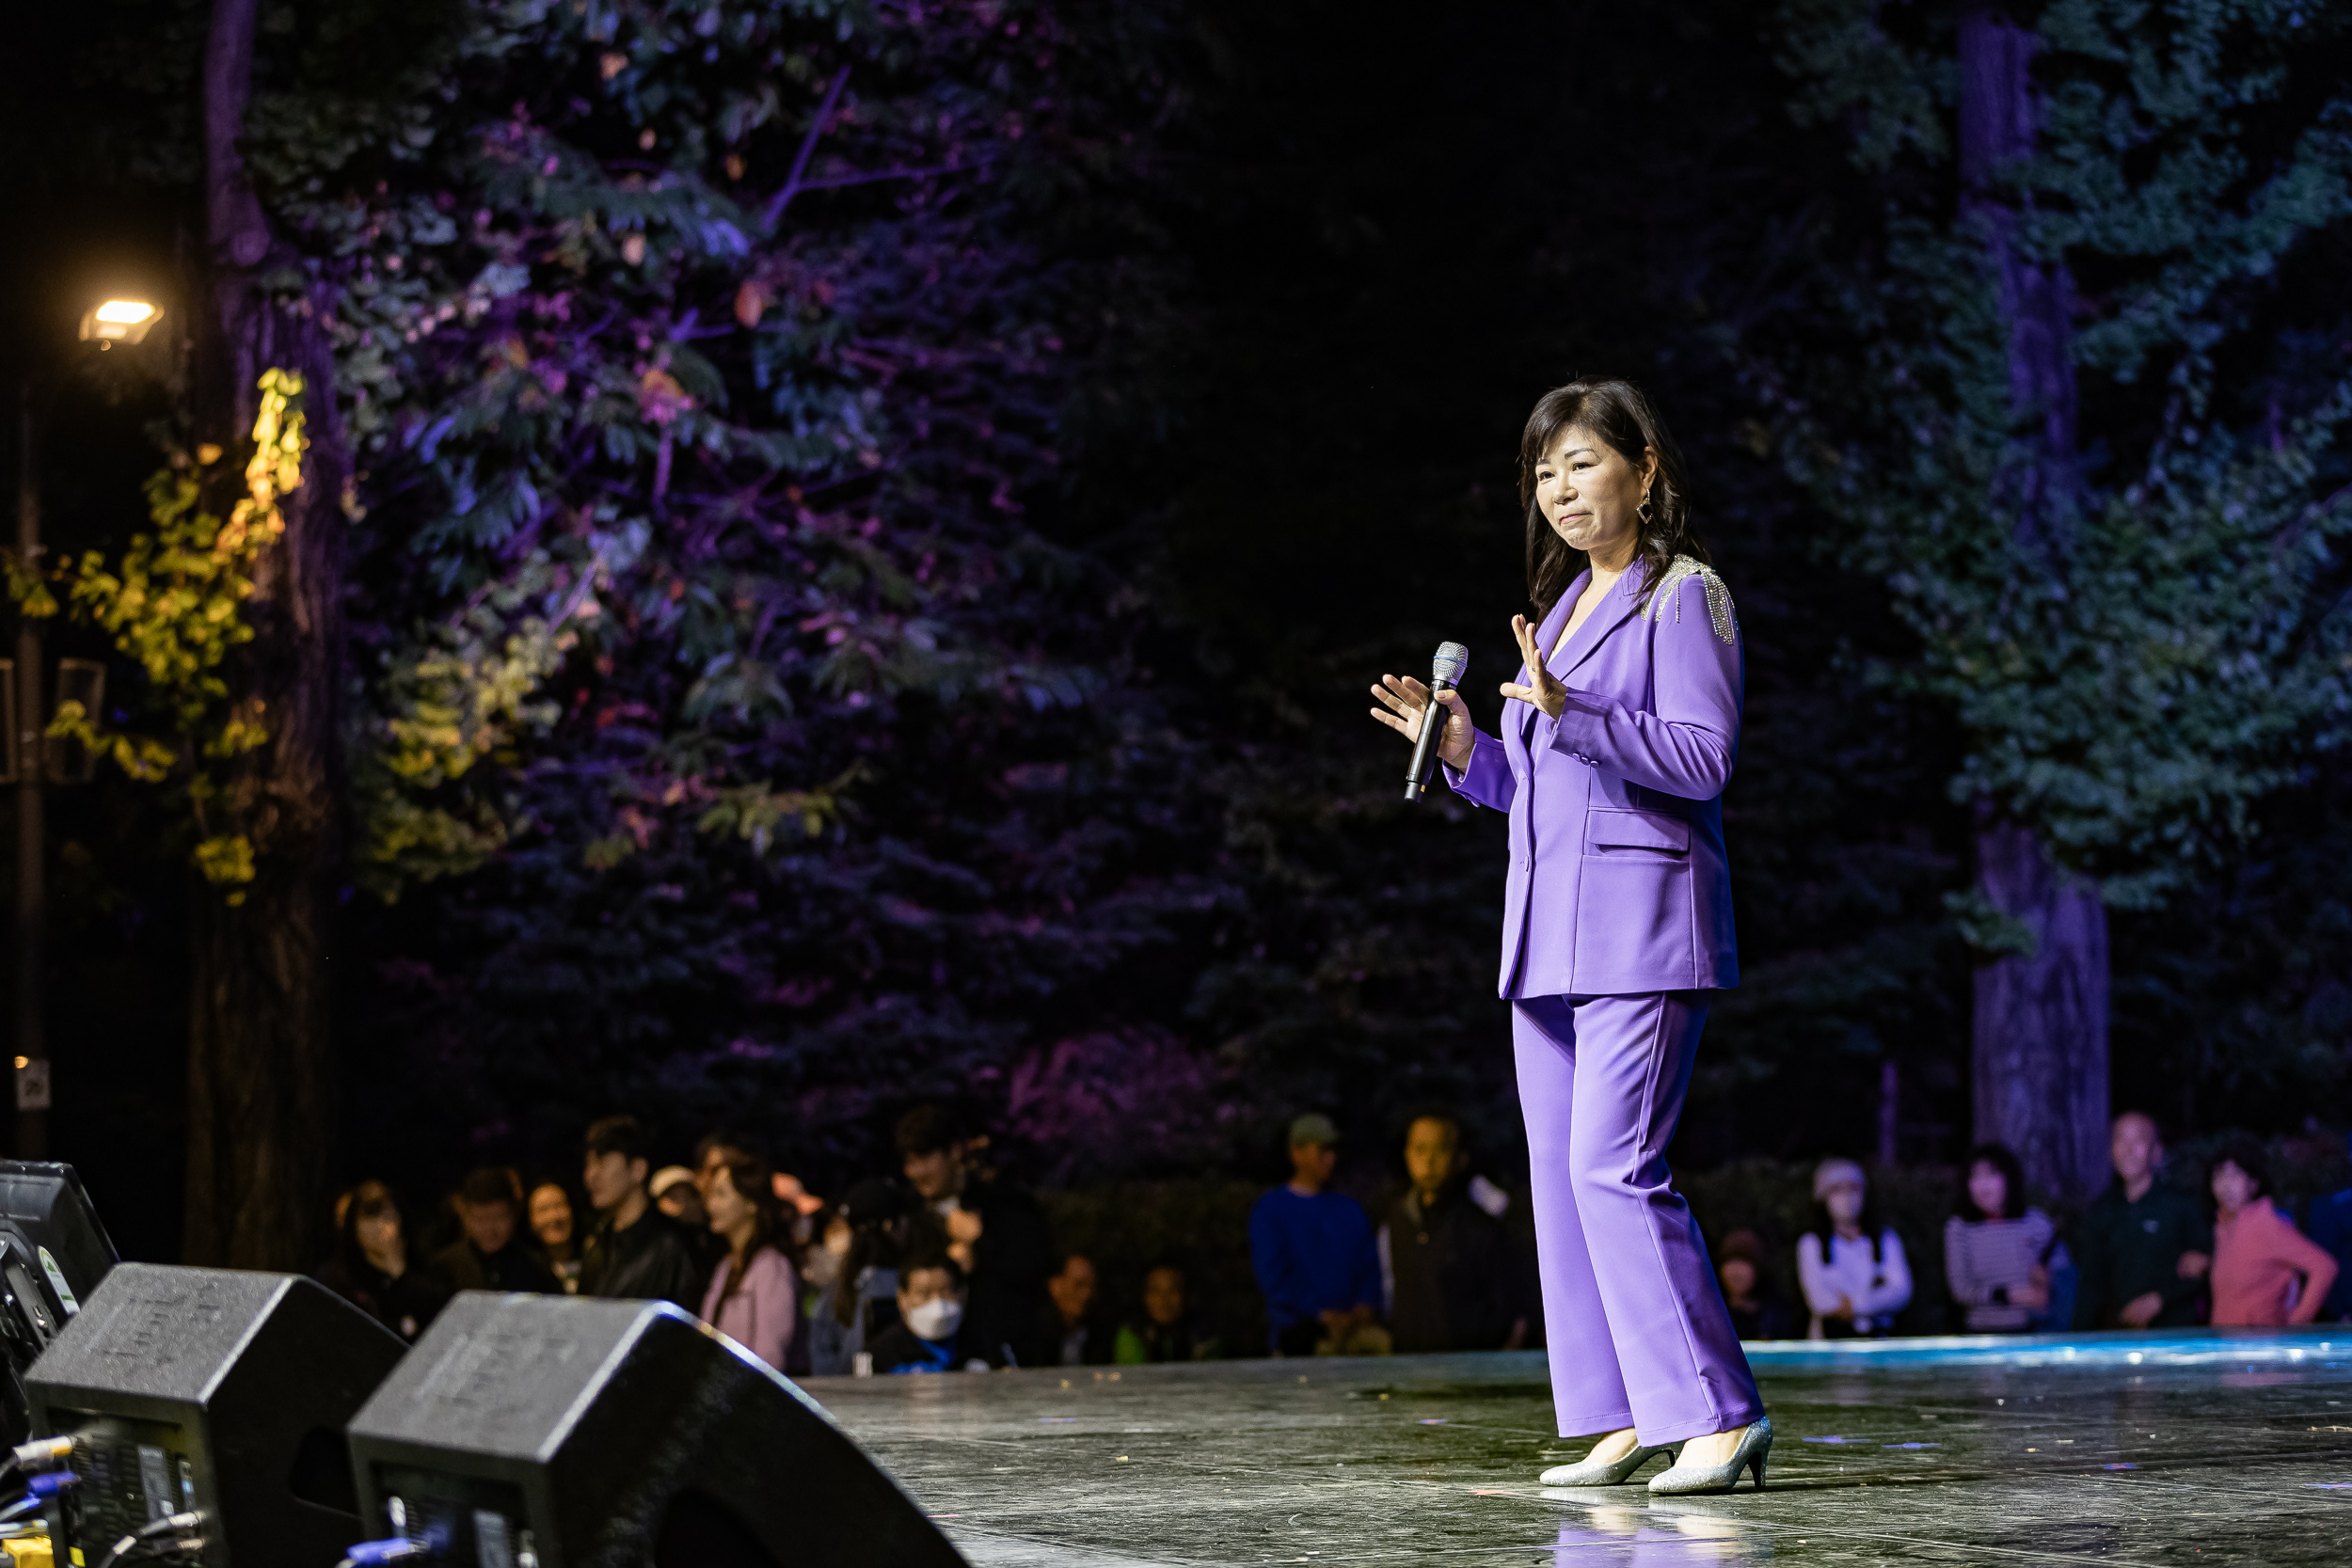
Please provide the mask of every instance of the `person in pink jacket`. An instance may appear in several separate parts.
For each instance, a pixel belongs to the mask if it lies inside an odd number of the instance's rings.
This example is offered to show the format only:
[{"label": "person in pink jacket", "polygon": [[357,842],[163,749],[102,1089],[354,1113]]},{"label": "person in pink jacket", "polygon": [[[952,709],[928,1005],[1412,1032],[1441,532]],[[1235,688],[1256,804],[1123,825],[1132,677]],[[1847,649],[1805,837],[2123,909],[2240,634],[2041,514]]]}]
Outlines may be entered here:
[{"label": "person in pink jacket", "polygon": [[2216,1203],[2215,1248],[2210,1275],[2213,1297],[2212,1323],[2218,1326],[2272,1326],[2313,1322],[2335,1279],[2339,1266],[2329,1253],[2300,1234],[2270,1200],[2266,1164],[2258,1147],[2248,1139],[2227,1144],[2213,1162],[2209,1181]]},{"label": "person in pink jacket", "polygon": [[739,1154],[722,1163],[711,1173],[706,1200],[709,1227],[726,1241],[730,1251],[715,1271],[702,1302],[701,1318],[778,1371],[784,1370],[797,1328],[799,1285],[792,1266],[778,1243],[783,1229],[773,1193],[773,1177],[763,1161]]},{"label": "person in pink jacket", "polygon": [[1445,690],[1438,711],[1423,682],[1385,676],[1372,716],[1415,740],[1428,713],[1443,711],[1438,752],[1456,795],[1509,816],[1499,993],[1510,1004],[1519,1090],[1532,1157],[1532,1192],[1556,1418],[1561,1434],[1605,1433],[1582,1462],[1544,1472],[1544,1485],[1621,1484],[1652,1457],[1680,1449],[1676,1465],[1649,1483],[1660,1494],[1725,1489],[1746,1469],[1760,1479],[1772,1433],[1698,1232],[1665,1163],[1713,994],[1739,979],[1721,802],[1738,756],[1745,660],[1732,598],[1693,531],[1679,450],[1645,397],[1627,381],[1600,378],[1559,387],[1539,400],[1523,433],[1519,465],[1533,615],[1512,620],[1523,667],[1503,686],[1499,735],[1476,729],[1458,691]]}]

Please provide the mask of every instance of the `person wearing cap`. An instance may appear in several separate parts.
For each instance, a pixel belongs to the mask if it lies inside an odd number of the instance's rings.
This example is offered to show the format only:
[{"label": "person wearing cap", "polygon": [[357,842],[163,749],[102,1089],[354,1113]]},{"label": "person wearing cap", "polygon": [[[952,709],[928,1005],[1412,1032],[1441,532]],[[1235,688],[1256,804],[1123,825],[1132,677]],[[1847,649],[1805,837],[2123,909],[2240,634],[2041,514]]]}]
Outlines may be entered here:
[{"label": "person wearing cap", "polygon": [[1690,1207],[1674,1187],[1666,1157],[1690,1088],[1697,1045],[1717,991],[1739,983],[1723,802],[1740,751],[1745,655],[1733,598],[1694,530],[1687,469],[1662,418],[1642,389],[1620,378],[1590,378],[1544,392],[1524,425],[1518,456],[1530,612],[1511,618],[1522,664],[1506,683],[1495,732],[1476,728],[1461,690],[1384,675],[1372,716],[1417,745],[1430,721],[1447,782],[1460,800],[1508,816],[1498,994],[1508,1002],[1530,1167],[1553,1401],[1560,1435],[1601,1434],[1582,1460],[1542,1472],[1546,1485],[1623,1484],[1657,1456],[1676,1455],[1647,1489],[1664,1495],[1728,1490],[1746,1472],[1761,1485],[1773,1434]]},{"label": "person wearing cap", "polygon": [[1277,1355],[1312,1354],[1320,1350],[1375,1352],[1386,1347],[1377,1320],[1383,1282],[1372,1226],[1360,1206],[1349,1196],[1326,1190],[1336,1165],[1340,1132],[1327,1116],[1310,1112],[1294,1119],[1287,1137],[1292,1180],[1264,1194],[1251,1211],[1249,1228],[1253,1267],[1266,1304],[1270,1345]]},{"label": "person wearing cap", "polygon": [[1851,1159],[1832,1158],[1821,1161],[1815,1173],[1812,1192],[1824,1218],[1818,1230],[1800,1237],[1797,1251],[1800,1284],[1812,1315],[1807,1338],[1883,1337],[1891,1332],[1894,1319],[1911,1302],[1914,1287],[1900,1238],[1890,1228],[1867,1224],[1867,1182],[1862,1167]]}]

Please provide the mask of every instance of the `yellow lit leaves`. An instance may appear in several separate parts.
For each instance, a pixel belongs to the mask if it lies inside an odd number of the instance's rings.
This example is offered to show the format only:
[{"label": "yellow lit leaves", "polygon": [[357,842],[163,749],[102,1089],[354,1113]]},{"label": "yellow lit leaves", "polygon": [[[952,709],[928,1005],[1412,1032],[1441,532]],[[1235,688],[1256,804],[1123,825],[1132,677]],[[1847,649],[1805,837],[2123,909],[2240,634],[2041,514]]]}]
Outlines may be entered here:
[{"label": "yellow lit leaves", "polygon": [[[229,796],[206,766],[226,764],[266,744],[268,733],[259,701],[232,704],[220,669],[231,650],[255,635],[239,611],[254,593],[258,558],[285,534],[282,499],[301,486],[305,439],[301,376],[274,368],[263,374],[243,491],[225,520],[203,511],[199,481],[185,460],[152,475],[145,486],[153,531],[135,535],[113,567],[95,550],[62,568],[57,578],[76,616],[108,632],[119,651],[139,662],[174,734],[167,738],[101,731],[78,703],[62,704],[49,733],[80,740],[141,782],[164,783],[183,762],[193,770],[187,785],[201,824],[203,803]],[[213,833],[197,847],[195,863],[210,883],[233,890],[254,878],[255,848],[245,833]],[[10,588],[31,610],[42,585],[12,570]],[[209,442],[197,451],[195,469],[209,468],[224,454]]]}]

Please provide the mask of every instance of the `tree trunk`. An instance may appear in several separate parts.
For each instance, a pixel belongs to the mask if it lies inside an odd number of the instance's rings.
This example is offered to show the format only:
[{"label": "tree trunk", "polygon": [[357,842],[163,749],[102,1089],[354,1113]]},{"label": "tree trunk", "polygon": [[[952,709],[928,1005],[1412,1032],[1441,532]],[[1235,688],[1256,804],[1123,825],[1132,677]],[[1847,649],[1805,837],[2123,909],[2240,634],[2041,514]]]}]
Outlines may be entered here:
[{"label": "tree trunk", "polygon": [[269,740],[243,759],[215,808],[230,818],[214,830],[245,832],[253,843],[256,875],[235,905],[215,886],[195,889],[184,1253],[191,1262],[275,1269],[301,1266],[321,1200],[333,1104],[326,978],[332,873],[339,845],[336,702],[341,663],[342,491],[349,466],[335,403],[331,348],[322,325],[333,303],[320,288],[291,297],[263,290],[265,273],[302,275],[298,258],[276,246],[238,150],[247,103],[257,0],[215,0],[211,13],[203,82],[208,245],[194,330],[193,398],[197,436],[229,454],[212,467],[207,509],[224,515],[238,492],[263,371],[276,367],[302,374],[308,438],[302,485],[282,499],[285,535],[257,562],[255,594],[244,610],[257,636],[239,651],[229,675],[235,700],[257,708]]},{"label": "tree trunk", "polygon": [[1975,975],[1973,1083],[1977,1139],[2003,1143],[2017,1152],[2029,1184],[2057,1195],[2091,1194],[2108,1179],[2108,958],[2105,909],[2094,887],[2055,866],[2035,833],[2014,824],[1994,824],[1977,834],[1978,887],[1990,902],[2033,933],[2033,951],[1979,967]]},{"label": "tree trunk", "polygon": [[[2029,1182],[2058,1196],[2087,1195],[2106,1180],[2108,964],[2105,911],[2095,888],[2053,865],[2045,846],[2025,826],[1987,820],[1977,837],[1978,892],[2035,934],[2035,950],[1979,968],[1975,983],[1972,1072],[1977,1137],[2007,1144],[2018,1153]],[[2026,452],[2005,474],[1997,501],[2014,511],[2013,544],[2043,570],[2064,572],[2076,480],[2076,386],[2069,350],[2071,279],[2063,267],[2025,255],[2014,243],[2020,214],[1996,185],[2003,169],[2033,152],[2038,111],[2030,73],[2035,37],[1996,11],[1978,8],[1963,17],[1960,32],[1961,96],[1958,119],[1963,216],[1984,234],[2001,281],[2011,398]]]}]

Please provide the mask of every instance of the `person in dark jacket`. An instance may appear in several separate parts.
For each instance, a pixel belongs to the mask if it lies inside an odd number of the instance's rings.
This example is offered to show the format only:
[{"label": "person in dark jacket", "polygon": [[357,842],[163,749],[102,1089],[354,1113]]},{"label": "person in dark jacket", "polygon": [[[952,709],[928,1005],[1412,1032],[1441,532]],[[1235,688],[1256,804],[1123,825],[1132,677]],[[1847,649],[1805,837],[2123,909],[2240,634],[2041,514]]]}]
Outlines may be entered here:
[{"label": "person in dark jacket", "polygon": [[1074,1253],[1063,1259],[1060,1269],[1047,1281],[1048,1302],[1041,1313],[1025,1366],[1106,1366],[1112,1359],[1117,1329],[1101,1298],[1097,1269],[1089,1258]]},{"label": "person in dark jacket", "polygon": [[1162,1260],[1146,1271],[1142,1291],[1142,1314],[1122,1325],[1115,1340],[1112,1360],[1119,1365],[1140,1365],[1221,1358],[1222,1341],[1196,1319],[1188,1309],[1186,1271],[1175,1260]]},{"label": "person in dark jacket", "polygon": [[1445,1112],[1428,1112],[1415,1117],[1406,1130],[1405,1156],[1410,1184],[1386,1212],[1380,1238],[1392,1286],[1388,1326],[1397,1354],[1518,1348],[1525,1340],[1528,1315],[1515,1247],[1501,1220],[1471,1197],[1467,1178],[1469,1163],[1459,1120]]},{"label": "person in dark jacket", "polygon": [[2158,1181],[2164,1153],[2156,1123],[2145,1114],[2134,1111],[2116,1117],[2111,1132],[2111,1157],[2117,1177],[2085,1212],[2077,1227],[2074,1250],[2078,1278],[2074,1327],[2078,1330],[2115,1328],[2165,1328],[2195,1325],[2198,1320],[2198,1299],[2211,1263],[2214,1235],[2202,1203]]},{"label": "person in dark jacket", "polygon": [[453,1290],[427,1266],[410,1264],[405,1218],[397,1198],[386,1182],[372,1180],[359,1183],[344,1205],[336,1254],[314,1274],[320,1282],[350,1301],[407,1341],[413,1342],[448,1301]]},{"label": "person in dark jacket", "polygon": [[954,1117],[942,1106],[923,1104],[901,1117],[896,1138],[903,1177],[945,1235],[946,1252],[969,1282],[963,1334],[974,1354],[999,1368],[1019,1363],[1023,1347],[1029,1345],[1048,1299],[1045,1283],[1056,1263],[1050,1229],[1041,1207],[1031,1195],[976,1164],[987,1139],[964,1136]]},{"label": "person in dark jacket", "polygon": [[436,1269],[456,1290],[560,1293],[561,1286],[548,1263],[525,1238],[519,1221],[519,1204],[512,1173],[499,1168],[480,1168],[469,1174],[456,1196],[456,1206],[465,1235],[433,1259]]},{"label": "person in dark jacket", "polygon": [[871,1346],[872,1370],[877,1374],[926,1373],[989,1370],[989,1362],[969,1346],[966,1276],[959,1262],[940,1251],[913,1256],[899,1268],[897,1299],[899,1320],[876,1338]]},{"label": "person in dark jacket", "polygon": [[586,1133],[583,1185],[599,1216],[585,1243],[579,1294],[589,1297],[664,1299],[698,1315],[706,1282],[695,1242],[676,1222],[655,1207],[646,1185],[650,1168],[649,1141],[637,1118],[623,1114],[594,1122]]},{"label": "person in dark jacket", "polygon": [[[2352,1187],[2311,1199],[2306,1212],[2303,1232],[2331,1255],[2339,1264],[2338,1273],[2320,1311],[2320,1322],[2352,1321]],[[2352,1155],[2352,1134],[2346,1137],[2346,1152]]]},{"label": "person in dark jacket", "polygon": [[1772,1291],[1764,1247],[1754,1230],[1740,1229],[1727,1233],[1715,1250],[1716,1275],[1736,1331],[1742,1341],[1777,1339],[1797,1337],[1804,1326]]}]

